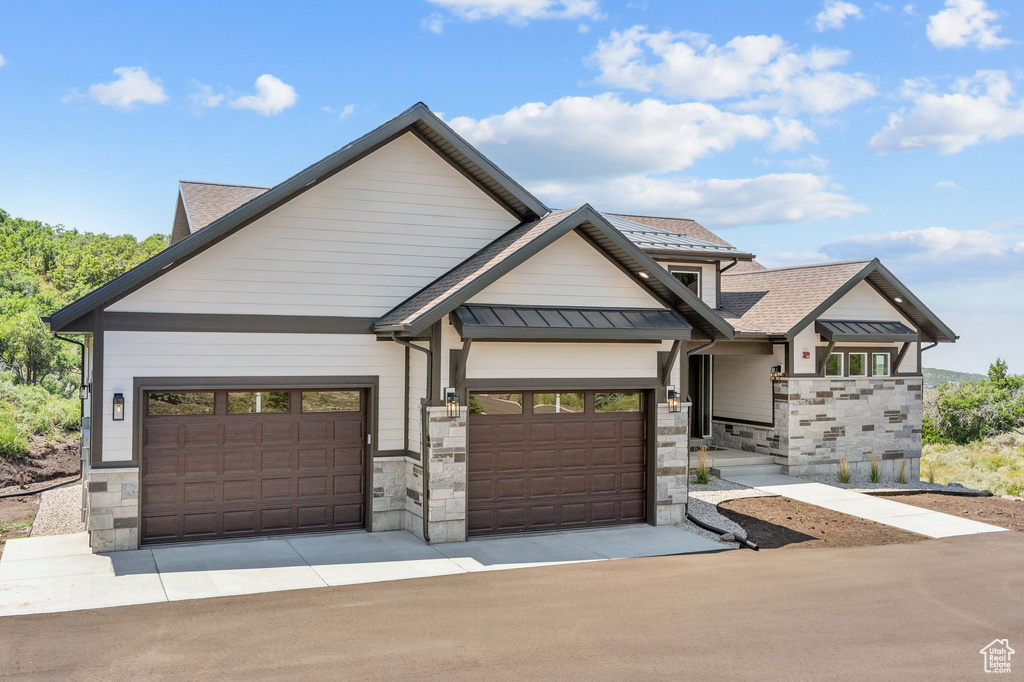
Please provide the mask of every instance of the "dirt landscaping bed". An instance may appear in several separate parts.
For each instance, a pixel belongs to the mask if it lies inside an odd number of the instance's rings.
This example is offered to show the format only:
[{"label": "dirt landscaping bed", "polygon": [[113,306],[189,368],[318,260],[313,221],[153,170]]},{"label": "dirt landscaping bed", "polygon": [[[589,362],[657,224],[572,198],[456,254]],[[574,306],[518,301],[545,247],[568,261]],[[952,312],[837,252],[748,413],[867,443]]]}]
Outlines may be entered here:
[{"label": "dirt landscaping bed", "polygon": [[28,537],[39,506],[39,495],[0,499],[0,557],[2,557],[4,546],[7,540],[11,539]]},{"label": "dirt landscaping bed", "polygon": [[886,495],[872,495],[874,496],[953,515],[1017,531],[1024,532],[1024,502],[1011,500],[1000,497],[984,497],[953,495],[937,493],[916,493],[914,494]]},{"label": "dirt landscaping bed", "polygon": [[750,497],[723,502],[718,505],[719,512],[740,525],[747,531],[749,539],[765,549],[871,546],[915,542],[928,539],[921,535],[782,497]]},{"label": "dirt landscaping bed", "polygon": [[38,488],[41,483],[50,481],[55,482],[77,476],[81,467],[80,446],[77,440],[63,442],[57,441],[49,441],[38,436],[33,436],[31,444],[31,454],[25,458],[0,458],[0,493],[11,492],[17,489],[20,474],[24,474],[26,488]]}]

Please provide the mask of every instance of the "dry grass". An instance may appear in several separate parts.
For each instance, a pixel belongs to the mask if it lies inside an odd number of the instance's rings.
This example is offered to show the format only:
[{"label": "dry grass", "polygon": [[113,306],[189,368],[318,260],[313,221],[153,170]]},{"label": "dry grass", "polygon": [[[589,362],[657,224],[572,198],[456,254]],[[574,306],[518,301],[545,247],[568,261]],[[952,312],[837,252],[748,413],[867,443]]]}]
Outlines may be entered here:
[{"label": "dry grass", "polygon": [[880,459],[876,454],[872,453],[869,458],[870,464],[870,481],[877,484],[880,480]]},{"label": "dry grass", "polygon": [[1004,434],[999,436],[963,446],[938,444],[925,446],[922,459],[922,477],[931,482],[944,483],[957,482],[969,487],[989,490],[996,494],[1024,495],[1024,436],[1013,434]]},{"label": "dry grass", "polygon": [[838,473],[838,479],[840,483],[850,483],[850,472],[848,462],[846,458],[842,458],[839,462]]},{"label": "dry grass", "polygon": [[897,479],[897,483],[902,484],[906,484],[906,469],[907,459],[902,459],[900,465],[900,467]]},{"label": "dry grass", "polygon": [[698,465],[694,470],[694,482],[698,484],[705,485],[709,483],[712,476],[711,471],[712,462],[708,455],[708,450],[707,446],[701,446],[699,456]]}]

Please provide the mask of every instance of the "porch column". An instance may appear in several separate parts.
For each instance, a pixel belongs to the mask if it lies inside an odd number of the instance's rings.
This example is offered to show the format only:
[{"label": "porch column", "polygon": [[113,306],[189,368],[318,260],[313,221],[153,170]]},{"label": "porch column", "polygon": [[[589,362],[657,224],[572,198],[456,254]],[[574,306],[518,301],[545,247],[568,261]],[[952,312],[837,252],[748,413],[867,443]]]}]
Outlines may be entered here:
[{"label": "porch column", "polygon": [[448,417],[446,406],[426,407],[427,412],[429,435],[424,461],[426,467],[427,529],[430,544],[465,541],[467,536],[466,507],[467,472],[467,428],[468,406],[461,407],[459,418]]},{"label": "porch column", "polygon": [[666,403],[657,404],[656,426],[656,512],[655,525],[668,525],[682,523],[685,519],[687,499],[688,473],[688,445],[689,403],[683,402],[679,413],[671,413]]}]

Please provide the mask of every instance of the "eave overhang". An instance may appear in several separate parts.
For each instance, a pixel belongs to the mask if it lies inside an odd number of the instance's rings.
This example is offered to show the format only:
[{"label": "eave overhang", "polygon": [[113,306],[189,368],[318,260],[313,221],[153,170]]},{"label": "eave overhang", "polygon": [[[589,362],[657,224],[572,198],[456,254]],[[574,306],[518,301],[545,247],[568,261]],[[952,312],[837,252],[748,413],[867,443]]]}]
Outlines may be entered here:
[{"label": "eave overhang", "polygon": [[468,304],[457,307],[450,315],[453,324],[462,338],[501,340],[625,341],[689,340],[692,326],[675,310],[661,309],[543,306],[519,306],[480,304]]},{"label": "eave overhang", "polygon": [[900,322],[884,321],[826,320],[817,320],[815,324],[815,331],[827,341],[832,342],[855,342],[876,343],[911,342],[918,340],[918,332]]}]

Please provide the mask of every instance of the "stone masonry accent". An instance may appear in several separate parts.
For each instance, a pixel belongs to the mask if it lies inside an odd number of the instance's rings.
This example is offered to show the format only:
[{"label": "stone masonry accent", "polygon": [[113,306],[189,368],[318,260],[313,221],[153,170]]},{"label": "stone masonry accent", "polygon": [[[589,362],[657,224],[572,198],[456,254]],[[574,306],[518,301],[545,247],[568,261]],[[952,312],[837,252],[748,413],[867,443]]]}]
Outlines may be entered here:
[{"label": "stone masonry accent", "polygon": [[659,403],[657,407],[656,428],[657,445],[656,450],[656,512],[655,525],[681,524],[685,520],[688,489],[688,442],[689,406],[685,404],[678,413],[670,413],[666,403]]},{"label": "stone masonry accent", "polygon": [[447,407],[427,407],[428,416],[429,442],[425,460],[428,478],[428,528],[429,542],[433,544],[465,541],[467,532],[466,507],[467,469],[467,426],[468,408],[462,407],[458,418],[447,417]]},{"label": "stone masonry accent", "polygon": [[773,396],[773,426],[749,424],[724,420],[712,419],[713,442],[717,445],[736,449],[746,452],[788,458],[789,438],[789,395],[780,393],[777,385]]},{"label": "stone masonry accent", "polygon": [[375,458],[373,470],[373,490],[372,531],[406,530],[422,538],[423,533],[422,518],[422,467],[420,463],[411,458],[403,456]]},{"label": "stone masonry accent", "polygon": [[138,468],[88,469],[85,482],[87,507],[86,512],[86,528],[90,535],[90,545],[94,553],[130,550],[137,549],[139,544],[139,488],[140,474]]}]

